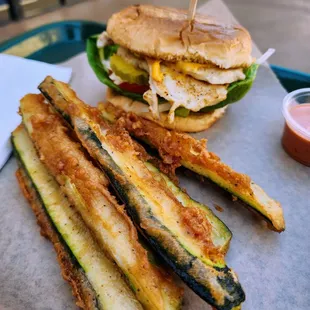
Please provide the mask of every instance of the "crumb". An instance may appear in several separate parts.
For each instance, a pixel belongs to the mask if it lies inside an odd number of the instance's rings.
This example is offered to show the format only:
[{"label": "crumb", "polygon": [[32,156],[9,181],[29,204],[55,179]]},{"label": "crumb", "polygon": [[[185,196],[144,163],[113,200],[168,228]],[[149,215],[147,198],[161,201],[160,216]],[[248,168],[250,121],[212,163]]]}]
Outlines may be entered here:
[{"label": "crumb", "polygon": [[216,204],[214,204],[215,209],[220,212],[223,212],[224,210],[222,207]]},{"label": "crumb", "polygon": [[232,195],[232,201],[234,201],[234,202],[238,200],[238,198],[236,196]]},{"label": "crumb", "polygon": [[199,175],[198,174],[198,178],[200,182],[204,183],[205,182],[205,178],[203,176]]}]

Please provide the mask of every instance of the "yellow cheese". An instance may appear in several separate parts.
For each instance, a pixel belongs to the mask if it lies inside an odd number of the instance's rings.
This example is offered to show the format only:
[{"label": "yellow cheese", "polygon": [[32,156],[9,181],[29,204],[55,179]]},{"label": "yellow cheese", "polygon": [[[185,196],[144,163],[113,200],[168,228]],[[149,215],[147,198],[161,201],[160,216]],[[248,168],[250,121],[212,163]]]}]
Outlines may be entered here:
[{"label": "yellow cheese", "polygon": [[206,68],[204,69],[210,68],[214,68],[214,66],[209,64],[203,64],[195,63],[183,62],[181,61],[176,63],[176,69],[179,71],[184,72],[182,73],[194,72],[198,71],[199,69]]},{"label": "yellow cheese", "polygon": [[155,60],[157,61],[152,61],[151,66],[151,75],[153,79],[154,80],[158,82],[162,82],[163,78],[163,74],[160,69],[160,60]]}]

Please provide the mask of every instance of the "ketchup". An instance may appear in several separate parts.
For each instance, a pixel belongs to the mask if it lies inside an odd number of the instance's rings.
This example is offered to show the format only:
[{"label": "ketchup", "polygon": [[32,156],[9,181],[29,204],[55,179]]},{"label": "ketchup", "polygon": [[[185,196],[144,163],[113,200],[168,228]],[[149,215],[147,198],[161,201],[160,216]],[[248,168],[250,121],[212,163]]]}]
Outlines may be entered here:
[{"label": "ketchup", "polygon": [[305,129],[310,133],[310,103],[305,103],[307,104],[303,104],[292,106],[289,111],[289,112],[292,117],[299,125]]},{"label": "ketchup", "polygon": [[287,118],[283,134],[282,140],[282,144],[286,152],[293,158],[299,162],[307,166],[310,166],[310,103],[305,103],[292,106],[288,109],[288,113],[290,116],[290,122]]}]

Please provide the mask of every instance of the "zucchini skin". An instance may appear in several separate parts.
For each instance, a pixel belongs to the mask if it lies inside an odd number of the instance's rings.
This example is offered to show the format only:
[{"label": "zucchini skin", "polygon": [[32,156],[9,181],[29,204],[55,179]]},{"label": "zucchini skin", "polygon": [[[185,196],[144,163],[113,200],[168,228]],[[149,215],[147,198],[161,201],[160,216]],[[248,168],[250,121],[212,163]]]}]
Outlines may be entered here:
[{"label": "zucchini skin", "polygon": [[[70,97],[70,90],[66,91],[63,84],[60,90],[57,90],[57,85],[52,85],[46,80],[40,85],[40,89],[49,92],[50,102],[62,114],[69,114],[70,122],[82,144],[96,161],[109,178],[111,183],[127,206],[127,211],[137,227],[163,258],[189,286],[205,300],[217,309],[222,310],[229,310],[241,304],[245,300],[245,295],[240,284],[237,279],[236,275],[225,265],[221,268],[216,267],[205,264],[199,259],[190,253],[184,247],[175,237],[168,228],[163,225],[158,219],[153,216],[148,202],[115,162],[109,153],[103,146],[96,131],[98,128],[97,119],[93,124],[92,116],[78,99]],[[64,106],[67,99],[69,108]],[[96,129],[92,129],[94,125]],[[213,292],[217,289],[217,293]]]}]

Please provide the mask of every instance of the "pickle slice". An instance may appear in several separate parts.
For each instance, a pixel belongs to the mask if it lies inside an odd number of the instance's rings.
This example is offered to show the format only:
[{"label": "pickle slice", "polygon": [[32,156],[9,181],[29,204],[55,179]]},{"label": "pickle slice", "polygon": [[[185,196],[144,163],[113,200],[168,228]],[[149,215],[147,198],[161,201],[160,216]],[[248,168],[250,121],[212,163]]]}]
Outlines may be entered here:
[{"label": "pickle slice", "polygon": [[189,115],[190,111],[190,110],[184,107],[180,107],[175,110],[175,115],[181,117],[187,117]]},{"label": "pickle slice", "polygon": [[148,73],[145,71],[135,67],[132,65],[128,63],[120,56],[116,54],[115,54],[110,57],[110,65],[114,73],[118,76],[123,80],[129,83],[134,84],[147,85],[148,83]]}]

